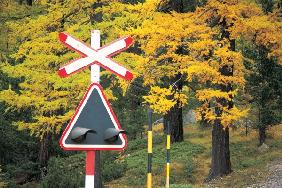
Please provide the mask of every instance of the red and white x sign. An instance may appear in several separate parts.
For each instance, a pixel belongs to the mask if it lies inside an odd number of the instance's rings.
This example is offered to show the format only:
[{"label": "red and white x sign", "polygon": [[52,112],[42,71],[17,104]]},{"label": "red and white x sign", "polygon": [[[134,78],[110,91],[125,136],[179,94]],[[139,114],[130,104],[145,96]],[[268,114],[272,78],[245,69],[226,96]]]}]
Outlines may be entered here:
[{"label": "red and white x sign", "polygon": [[123,78],[127,80],[131,80],[133,78],[133,74],[128,70],[124,67],[112,60],[110,57],[119,52],[127,48],[132,44],[133,40],[131,37],[127,37],[121,38],[113,42],[112,43],[97,50],[95,50],[82,42],[79,41],[73,37],[66,33],[63,32],[59,34],[59,38],[61,42],[71,49],[76,51],[81,54],[82,57],[74,60],[67,64],[63,66],[59,69],[58,74],[62,77],[66,77],[76,72],[96,63],[106,69]]}]

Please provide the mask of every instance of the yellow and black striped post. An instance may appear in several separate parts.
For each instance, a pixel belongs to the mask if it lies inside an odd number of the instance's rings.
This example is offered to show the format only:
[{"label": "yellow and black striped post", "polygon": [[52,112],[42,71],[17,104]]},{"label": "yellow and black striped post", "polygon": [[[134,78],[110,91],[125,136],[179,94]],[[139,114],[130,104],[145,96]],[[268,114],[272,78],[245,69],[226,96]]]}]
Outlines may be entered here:
[{"label": "yellow and black striped post", "polygon": [[169,188],[169,184],[170,168],[170,124],[171,123],[167,122],[166,133],[167,133],[166,146],[167,152],[166,167],[166,188]]},{"label": "yellow and black striped post", "polygon": [[149,119],[148,134],[148,158],[147,175],[147,188],[152,188],[152,111],[150,108],[148,114],[149,115]]}]

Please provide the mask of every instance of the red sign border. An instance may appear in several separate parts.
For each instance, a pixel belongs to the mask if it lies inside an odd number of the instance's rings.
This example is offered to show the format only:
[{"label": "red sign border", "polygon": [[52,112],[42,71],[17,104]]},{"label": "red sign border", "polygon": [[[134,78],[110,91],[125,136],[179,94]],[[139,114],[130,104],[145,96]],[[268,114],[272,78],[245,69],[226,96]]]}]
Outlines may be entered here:
[{"label": "red sign border", "polygon": [[115,114],[112,109],[110,104],[105,95],[103,91],[103,89],[101,85],[96,83],[93,83],[89,85],[87,90],[79,104],[77,108],[76,109],[75,113],[72,117],[70,121],[64,131],[59,141],[60,147],[65,150],[80,150],[84,151],[103,150],[123,150],[127,147],[128,143],[127,140],[126,135],[122,133],[121,135],[124,139],[125,140],[125,144],[124,147],[120,148],[81,148],[73,148],[75,147],[69,148],[64,146],[63,143],[63,138],[68,135],[66,135],[67,131],[69,130],[72,123],[74,119],[78,113],[88,94],[91,88],[95,85],[99,88],[102,94],[102,96],[106,102],[107,107],[110,109],[110,112],[112,115],[116,124],[117,124],[118,128],[121,129],[121,127]]}]

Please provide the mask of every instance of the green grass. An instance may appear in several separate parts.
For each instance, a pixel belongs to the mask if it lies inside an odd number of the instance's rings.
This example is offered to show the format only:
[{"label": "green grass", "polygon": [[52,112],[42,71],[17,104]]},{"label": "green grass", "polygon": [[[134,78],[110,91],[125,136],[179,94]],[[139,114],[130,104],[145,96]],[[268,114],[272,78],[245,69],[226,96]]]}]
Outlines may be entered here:
[{"label": "green grass", "polygon": [[[172,184],[181,184],[185,185],[194,182],[196,178],[194,174],[197,168],[197,164],[194,162],[194,158],[199,154],[204,152],[205,148],[199,144],[194,144],[188,141],[180,143],[174,143],[171,149],[171,175],[170,180]],[[124,185],[124,187],[141,187],[145,185],[147,176],[147,139],[136,139],[138,140],[131,141],[126,152],[127,157],[125,158],[127,165],[127,171],[125,176],[113,182],[116,185]],[[158,135],[154,135],[153,140],[153,158],[152,173],[154,178],[153,183],[154,187],[160,187],[165,184],[166,162],[166,153],[165,136]]]},{"label": "green grass", "polygon": [[[269,138],[266,143],[270,148],[268,152],[264,153],[259,153],[257,149],[258,141],[255,129],[247,136],[244,135],[244,129],[230,130],[230,143],[231,159],[233,172],[229,175],[211,182],[210,184],[220,187],[241,187],[263,181],[267,175],[266,167],[268,163],[278,158],[282,157],[282,125],[273,127],[269,131]],[[178,143],[174,143],[171,147],[171,171],[170,182],[172,188],[205,187],[208,186],[203,183],[208,174],[210,168],[211,152],[211,128],[202,129],[196,126],[186,126],[184,138],[184,142]],[[125,158],[127,165],[127,170],[124,176],[109,183],[107,187],[146,187],[147,155],[147,139],[138,139],[130,142],[125,152]],[[165,168],[166,160],[165,137],[163,136],[154,134],[153,159],[153,187],[165,187]]]},{"label": "green grass", "polygon": [[[211,182],[211,183],[218,187],[244,187],[260,182],[265,181],[268,174],[267,168],[267,164],[274,160],[282,157],[282,126],[281,125],[270,128],[268,132],[271,136],[267,139],[266,143],[269,147],[268,151],[264,153],[260,153],[257,148],[258,144],[257,132],[254,129],[247,137],[240,133],[244,132],[245,129],[231,130],[230,135],[230,145],[231,159],[233,172],[229,175],[218,179]],[[200,188],[203,184],[199,182]],[[210,160],[210,158],[205,158],[205,160]]]},{"label": "green grass", "polygon": [[184,185],[186,184],[172,184],[171,183],[170,188],[192,188],[192,185],[190,184]]}]

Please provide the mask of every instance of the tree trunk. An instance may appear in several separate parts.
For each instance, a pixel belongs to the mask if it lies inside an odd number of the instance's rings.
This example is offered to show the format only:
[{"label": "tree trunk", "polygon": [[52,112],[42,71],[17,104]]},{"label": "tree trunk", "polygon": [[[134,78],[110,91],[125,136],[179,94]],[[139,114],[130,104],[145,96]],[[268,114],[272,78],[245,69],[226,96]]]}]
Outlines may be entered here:
[{"label": "tree trunk", "polygon": [[266,138],[266,126],[261,124],[259,128],[259,145],[261,145],[265,142]]},{"label": "tree trunk", "polygon": [[176,105],[165,115],[164,116],[164,133],[166,130],[166,128],[168,121],[170,125],[171,135],[171,142],[179,142],[183,141],[183,123],[182,112],[182,108],[177,105]]},{"label": "tree trunk", "polygon": [[[168,122],[170,122],[171,138],[171,142],[179,142],[183,141],[183,125],[182,108],[179,102],[164,116],[164,134],[166,131],[166,127]],[[195,10],[197,5],[197,1],[195,0],[184,1],[182,0],[166,0],[159,4],[158,9],[158,11],[163,12],[168,12],[175,11],[179,13],[182,13]],[[174,82],[175,92],[177,92],[181,91],[183,86],[182,76],[180,73],[175,77]],[[177,51],[177,53],[182,54],[184,53],[182,47],[180,47]]]},{"label": "tree trunk", "polygon": [[266,131],[267,125],[264,124],[262,115],[261,116],[262,112],[261,112],[262,110],[261,109],[266,106],[265,105],[265,104],[263,100],[262,99],[261,104],[263,107],[259,108],[258,118],[259,120],[259,127],[258,125],[259,131],[259,146],[261,146],[264,142],[265,144],[266,136]]},{"label": "tree trunk", "polygon": [[[232,172],[231,167],[230,153],[229,146],[229,130],[228,125],[225,129],[223,126],[220,119],[222,116],[222,107],[226,107],[229,109],[233,108],[233,100],[229,100],[220,97],[217,101],[218,106],[215,107],[215,112],[217,117],[219,118],[214,121],[212,133],[212,154],[211,167],[209,175],[207,179],[208,181],[218,176],[226,175]],[[235,51],[235,40],[230,40],[230,34],[228,30],[228,27],[225,20],[220,23],[222,27],[222,39],[227,39],[230,43],[230,50]],[[228,76],[233,76],[233,65],[224,65],[219,69],[221,75]],[[220,90],[224,92],[228,92],[233,90],[232,86],[230,83],[226,85],[222,84],[219,85]],[[233,98],[230,96],[231,99]]]},{"label": "tree trunk", "polygon": [[[179,102],[177,102],[177,104],[173,107],[170,110],[163,118],[164,120],[164,133],[166,133],[166,129],[168,121],[170,123],[171,137],[171,143],[175,142],[179,142],[183,141],[183,119],[182,108]],[[174,82],[173,86],[174,85],[175,92],[179,92],[182,90],[183,86],[182,75],[179,73],[175,78]]]},{"label": "tree trunk", "polygon": [[49,134],[45,134],[43,137],[43,138],[40,142],[39,160],[39,162],[41,167],[46,167],[47,165],[47,164],[49,157],[49,153],[48,148],[50,143],[51,135]]},{"label": "tree trunk", "polygon": [[215,121],[212,132],[212,155],[211,168],[209,173],[208,180],[210,180],[214,178],[214,177],[226,175],[232,172],[231,167],[230,155],[229,144],[229,129],[228,127],[224,129],[225,128],[221,125],[220,121]]},{"label": "tree trunk", "polygon": [[[220,119],[216,119],[213,125],[212,136],[212,156],[211,167],[209,175],[207,180],[210,180],[218,176],[221,176],[226,175],[232,172],[231,167],[230,153],[229,146],[229,130],[228,125],[225,129],[221,123]],[[228,100],[224,98],[222,98],[217,100],[218,106],[227,107],[230,109],[233,107],[233,101],[228,101]],[[227,92],[232,90],[232,87],[229,83],[227,86],[223,85],[220,86],[221,90]],[[222,115],[222,111],[220,107],[216,107],[215,110],[217,117],[221,117]],[[228,72],[224,72],[229,68],[225,66],[221,69],[221,73],[226,73]],[[230,75],[232,73],[230,72],[229,72]],[[227,75],[229,74],[225,74],[223,75]]]}]

